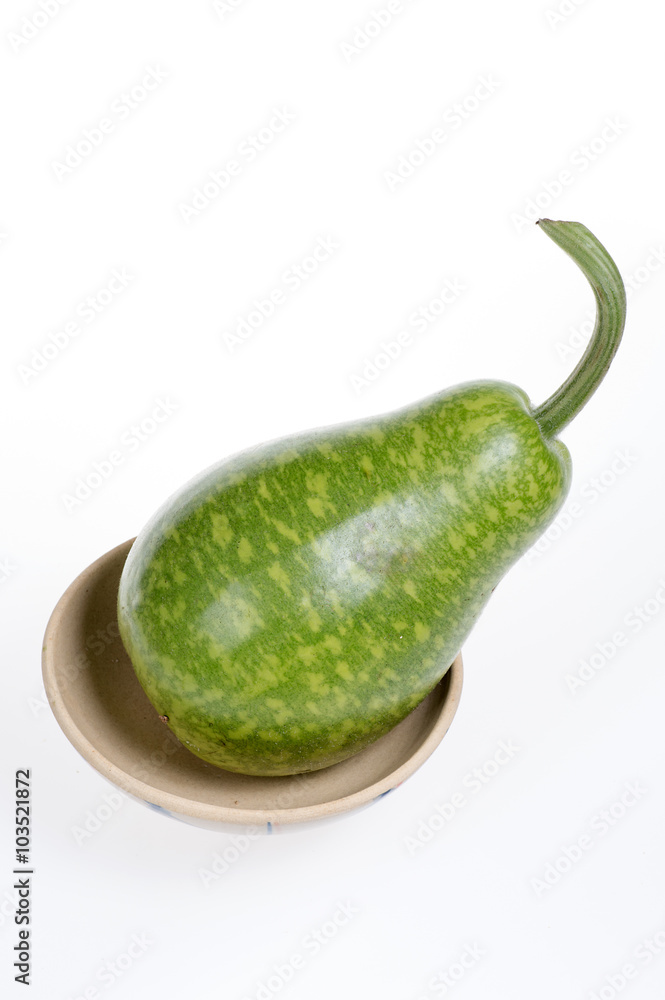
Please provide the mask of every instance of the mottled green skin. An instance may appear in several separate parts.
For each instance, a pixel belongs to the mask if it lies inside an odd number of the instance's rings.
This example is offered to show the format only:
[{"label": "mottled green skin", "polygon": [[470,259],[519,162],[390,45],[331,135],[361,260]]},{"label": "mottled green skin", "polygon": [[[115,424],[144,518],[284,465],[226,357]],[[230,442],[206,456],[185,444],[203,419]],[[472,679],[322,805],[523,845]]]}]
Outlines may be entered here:
[{"label": "mottled green skin", "polygon": [[544,441],[521,389],[494,382],[462,385],[399,412],[352,425],[319,430],[252,450],[206,471],[169,500],[141,533],[131,550],[119,588],[119,620],[122,637],[147,696],[181,741],[195,754],[223,768],[251,774],[279,775],[317,769],[344,759],[387,732],[424,698],[450,666],[499,579],[538,537],[560,509],[570,484],[570,458],[562,443]]}]

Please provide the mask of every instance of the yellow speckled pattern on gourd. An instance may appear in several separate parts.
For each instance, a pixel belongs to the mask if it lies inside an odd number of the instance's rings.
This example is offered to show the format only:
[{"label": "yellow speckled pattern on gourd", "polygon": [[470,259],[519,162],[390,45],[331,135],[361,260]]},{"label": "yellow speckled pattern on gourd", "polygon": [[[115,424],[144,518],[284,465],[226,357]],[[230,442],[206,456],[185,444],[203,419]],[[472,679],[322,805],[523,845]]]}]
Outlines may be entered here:
[{"label": "yellow speckled pattern on gourd", "polygon": [[160,715],[167,716],[172,730],[194,753],[226,769],[269,775],[319,768],[349,756],[389,730],[423,699],[449,667],[498,580],[555,516],[566,496],[570,462],[563,444],[545,441],[520,389],[501,383],[477,383],[438,394],[425,402],[377,421],[314,432],[254,450],[209,470],[169,501],[142,533],[131,550],[122,581],[119,606],[122,635],[140,681]]}]

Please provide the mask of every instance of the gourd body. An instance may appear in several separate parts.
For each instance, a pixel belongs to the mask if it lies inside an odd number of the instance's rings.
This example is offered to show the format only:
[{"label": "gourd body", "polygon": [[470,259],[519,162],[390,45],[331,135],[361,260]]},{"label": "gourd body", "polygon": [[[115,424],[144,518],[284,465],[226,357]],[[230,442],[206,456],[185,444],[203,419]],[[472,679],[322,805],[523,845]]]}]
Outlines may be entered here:
[{"label": "gourd body", "polygon": [[505,382],[478,382],[455,387],[395,413],[353,424],[315,431],[259,447],[213,467],[188,484],[159,510],[133,544],[121,580],[118,609],[121,634],[140,682],[157,711],[191,752],[219,767],[248,774],[281,775],[318,769],[345,759],[390,730],[422,700],[446,672],[500,578],[535,541],[560,510],[570,483],[570,456],[561,442],[544,438],[523,391]]}]

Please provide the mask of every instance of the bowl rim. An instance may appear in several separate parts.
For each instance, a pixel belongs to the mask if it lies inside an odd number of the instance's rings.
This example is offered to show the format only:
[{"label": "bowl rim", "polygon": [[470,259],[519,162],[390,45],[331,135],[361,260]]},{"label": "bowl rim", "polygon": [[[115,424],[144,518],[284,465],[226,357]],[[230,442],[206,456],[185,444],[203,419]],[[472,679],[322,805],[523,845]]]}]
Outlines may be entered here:
[{"label": "bowl rim", "polygon": [[272,808],[240,808],[203,802],[159,788],[129,774],[117,765],[85,736],[67,707],[60,686],[57,656],[57,637],[75,597],[99,572],[102,564],[109,562],[134,543],[132,539],[104,553],[82,571],[65,590],[51,614],[46,627],[42,648],[42,672],[47,698],[56,720],[70,742],[83,758],[105,778],[125,792],[149,804],[192,819],[248,826],[281,825],[302,823],[342,813],[366,805],[395,788],[413,774],[433,753],[450,726],[459,704],[463,680],[463,666],[460,652],[439,682],[447,681],[449,686],[438,717],[429,734],[413,754],[391,773],[359,790],[329,801],[304,806]]}]

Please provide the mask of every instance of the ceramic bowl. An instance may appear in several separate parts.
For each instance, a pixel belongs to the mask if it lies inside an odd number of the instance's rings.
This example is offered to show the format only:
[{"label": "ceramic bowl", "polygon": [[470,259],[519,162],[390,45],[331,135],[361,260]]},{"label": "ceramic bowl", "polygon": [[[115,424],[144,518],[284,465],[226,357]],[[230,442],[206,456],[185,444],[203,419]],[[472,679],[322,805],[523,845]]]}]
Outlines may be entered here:
[{"label": "ceramic bowl", "polygon": [[403,782],[430,756],[447,732],[458,705],[462,686],[462,661],[459,655],[438,685],[409,716],[371,746],[340,763],[310,773],[284,777],[247,776],[228,772],[200,760],[181,744],[160,719],[139,684],[118,633],[116,606],[119,579],[132,539],[97,559],[69,586],[52,613],[46,630],[43,652],[43,675],[48,700],[62,730],[81,755],[102,775],[128,795],[176,819],[205,828],[273,832],[336,816],[373,803]]}]

